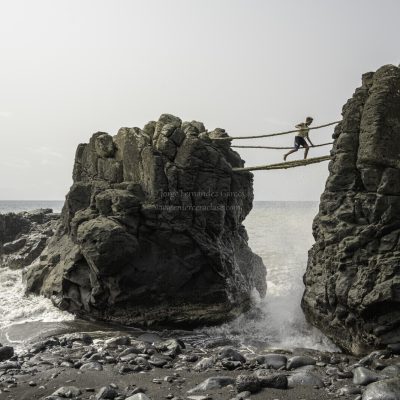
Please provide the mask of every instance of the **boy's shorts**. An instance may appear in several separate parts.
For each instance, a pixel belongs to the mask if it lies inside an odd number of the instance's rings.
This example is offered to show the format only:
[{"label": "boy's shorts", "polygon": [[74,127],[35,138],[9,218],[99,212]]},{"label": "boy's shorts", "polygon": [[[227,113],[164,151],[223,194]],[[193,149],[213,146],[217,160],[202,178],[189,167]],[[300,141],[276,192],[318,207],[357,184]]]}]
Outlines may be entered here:
[{"label": "boy's shorts", "polygon": [[300,146],[305,147],[309,146],[307,144],[307,143],[303,137],[299,136],[295,136],[294,146],[297,151],[300,147]]}]

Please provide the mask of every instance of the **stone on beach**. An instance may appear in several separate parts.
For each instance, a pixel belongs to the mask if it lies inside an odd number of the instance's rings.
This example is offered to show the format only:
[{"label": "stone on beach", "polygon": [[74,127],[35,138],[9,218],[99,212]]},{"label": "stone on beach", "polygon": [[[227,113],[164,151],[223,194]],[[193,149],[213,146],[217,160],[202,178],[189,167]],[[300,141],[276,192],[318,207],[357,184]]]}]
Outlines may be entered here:
[{"label": "stone on beach", "polygon": [[63,386],[56,390],[50,397],[72,398],[74,398],[78,396],[82,393],[80,389],[74,386]]},{"label": "stone on beach", "polygon": [[293,374],[288,377],[288,386],[289,388],[293,388],[297,386],[311,386],[321,388],[325,386],[324,383],[321,378],[313,373],[309,372],[298,372]]},{"label": "stone on beach", "polygon": [[192,389],[191,389],[186,393],[190,394],[195,393],[200,391],[204,391],[208,390],[217,389],[224,387],[228,385],[235,384],[235,379],[231,377],[227,376],[218,376],[216,377],[212,377],[208,378],[198,385]]},{"label": "stone on beach", "polygon": [[102,387],[96,395],[96,400],[108,399],[112,399],[111,400],[118,396],[118,393],[116,389],[110,386],[104,386],[106,387]]},{"label": "stone on beach", "polygon": [[354,369],[353,374],[353,383],[357,385],[361,385],[364,386],[376,381],[382,379],[381,375],[380,375],[375,372],[363,367],[358,367]]},{"label": "stone on beach", "polygon": [[288,370],[292,369],[296,369],[302,367],[316,364],[316,360],[311,357],[307,356],[295,356],[293,357],[292,357],[287,360],[287,364],[286,366]]},{"label": "stone on beach", "polygon": [[288,387],[288,379],[286,375],[277,373],[271,374],[267,371],[262,369],[256,371],[255,374],[258,378],[260,382],[262,387],[270,388],[283,389],[287,389]]},{"label": "stone on beach", "polygon": [[236,386],[238,393],[248,391],[252,393],[256,393],[260,391],[261,389],[261,383],[258,377],[254,375],[242,375],[244,374],[237,376],[236,381]]},{"label": "stone on beach", "polygon": [[146,394],[142,393],[138,393],[126,398],[125,400],[151,400]]},{"label": "stone on beach", "polygon": [[196,371],[202,371],[211,368],[214,364],[215,362],[213,358],[211,357],[206,357],[202,359],[192,368]]},{"label": "stone on beach", "polygon": [[0,362],[3,361],[10,359],[14,354],[14,348],[9,346],[1,346],[0,344]]},{"label": "stone on beach", "polygon": [[80,370],[91,370],[102,371],[103,369],[103,365],[98,362],[93,361],[95,362],[90,362],[83,364],[80,368]]},{"label": "stone on beach", "polygon": [[393,378],[391,379],[384,380],[372,383],[368,385],[364,393],[363,392],[362,400],[400,400],[400,378]]},{"label": "stone on beach", "polygon": [[258,360],[260,364],[264,364],[267,368],[277,369],[276,370],[281,368],[286,367],[287,362],[287,358],[285,355],[279,354],[267,354],[267,355],[259,357]]}]

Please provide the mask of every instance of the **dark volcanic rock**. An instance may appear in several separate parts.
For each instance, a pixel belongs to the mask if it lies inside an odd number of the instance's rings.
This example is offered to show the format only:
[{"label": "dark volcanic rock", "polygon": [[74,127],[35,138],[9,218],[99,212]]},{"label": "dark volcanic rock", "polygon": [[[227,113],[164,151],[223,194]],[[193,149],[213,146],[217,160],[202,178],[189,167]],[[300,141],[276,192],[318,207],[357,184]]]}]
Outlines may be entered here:
[{"label": "dark volcanic rock", "polygon": [[73,174],[74,182],[67,196],[58,229],[42,256],[42,262],[26,272],[27,291],[50,297],[61,308],[80,315],[127,324],[192,326],[217,323],[228,320],[249,308],[251,292],[255,286],[261,295],[265,295],[265,268],[260,257],[252,253],[247,244],[247,235],[242,222],[251,209],[253,197],[252,174],[233,173],[231,168],[243,166],[244,162],[230,147],[230,142],[214,140],[227,134],[220,128],[208,134],[199,122],[183,123],[179,118],[165,114],[158,121],[147,124],[145,128],[121,128],[114,138],[102,131],[93,135],[89,143],[78,145]]},{"label": "dark volcanic rock", "polygon": [[260,391],[261,389],[261,383],[258,377],[254,375],[238,375],[236,379],[236,386],[238,393],[245,392],[243,391],[248,391],[251,393],[256,393]]},{"label": "dark volcanic rock", "polygon": [[375,72],[364,75],[362,84],[343,108],[343,120],[335,128],[332,160],[329,165],[330,173],[321,199],[319,212],[314,221],[313,232],[316,242],[309,253],[307,270],[304,278],[305,290],[302,302],[302,307],[308,320],[319,328],[344,350],[357,354],[364,353],[371,349],[400,341],[400,161],[400,68],[388,64]]},{"label": "dark volcanic rock", "polygon": [[51,209],[39,209],[31,211],[18,213],[0,214],[0,263],[4,266],[12,268],[20,268],[28,266],[40,256],[47,243],[48,238],[52,236],[59,217],[58,213],[54,215]]},{"label": "dark volcanic rock", "polygon": [[364,393],[363,392],[362,400],[400,400],[400,378],[394,378],[378,382],[373,383],[369,385]]},{"label": "dark volcanic rock", "polygon": [[14,351],[13,347],[7,346],[2,347],[0,343],[0,361],[2,361],[10,359],[14,355]]}]

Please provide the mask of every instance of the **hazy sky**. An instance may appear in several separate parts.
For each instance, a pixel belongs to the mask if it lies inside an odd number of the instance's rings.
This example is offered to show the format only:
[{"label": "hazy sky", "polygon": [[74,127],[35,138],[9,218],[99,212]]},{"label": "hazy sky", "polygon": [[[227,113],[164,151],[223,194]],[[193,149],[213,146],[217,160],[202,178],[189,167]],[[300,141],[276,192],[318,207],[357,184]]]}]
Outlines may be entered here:
[{"label": "hazy sky", "polygon": [[[313,116],[317,125],[339,119],[342,106],[360,83],[361,74],[389,63],[400,64],[400,0],[92,0],[0,0],[0,199],[63,199],[70,186],[74,153],[78,143],[87,141],[92,133],[100,130],[115,134],[121,126],[143,126],[147,121],[157,119],[161,113],[172,113],[183,119],[203,121],[208,129],[223,127],[232,135],[253,135],[288,129],[308,115]],[[292,170],[255,172],[255,194],[257,200],[319,200],[327,174],[327,163]],[[247,165],[267,164],[282,160],[281,150],[240,150]],[[322,131],[310,131],[314,143],[329,141],[333,129],[326,128]],[[270,140],[264,139],[258,144],[292,145],[294,134]],[[329,150],[323,148],[310,150],[310,156],[322,155]],[[248,140],[236,144],[257,144]],[[302,158],[301,151],[291,158]]]}]

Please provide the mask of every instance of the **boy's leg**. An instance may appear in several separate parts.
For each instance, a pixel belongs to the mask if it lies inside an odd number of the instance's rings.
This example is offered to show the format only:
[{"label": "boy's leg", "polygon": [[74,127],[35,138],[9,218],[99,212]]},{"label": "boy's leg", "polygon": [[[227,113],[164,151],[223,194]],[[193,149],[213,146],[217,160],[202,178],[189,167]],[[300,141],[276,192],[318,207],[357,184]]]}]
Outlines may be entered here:
[{"label": "boy's leg", "polygon": [[298,151],[298,148],[294,148],[294,149],[289,151],[289,152],[285,154],[283,158],[285,162],[286,160],[286,158],[291,154]]},{"label": "boy's leg", "polygon": [[308,154],[309,148],[309,146],[307,145],[303,147],[305,148],[304,156],[304,159],[306,159]]}]

